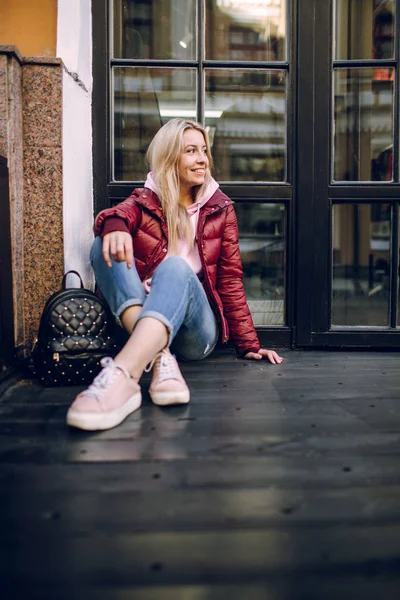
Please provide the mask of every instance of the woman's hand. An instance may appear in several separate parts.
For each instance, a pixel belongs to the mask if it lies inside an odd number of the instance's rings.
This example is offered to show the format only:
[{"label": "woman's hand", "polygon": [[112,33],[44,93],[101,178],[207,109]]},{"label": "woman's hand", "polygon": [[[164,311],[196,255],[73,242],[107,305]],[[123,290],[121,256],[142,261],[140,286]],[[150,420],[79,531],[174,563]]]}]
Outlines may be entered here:
[{"label": "woman's hand", "polygon": [[243,358],[255,360],[260,360],[264,357],[268,359],[272,364],[279,364],[283,362],[283,358],[278,355],[275,351],[261,348],[256,352],[249,352],[243,356],[245,357]]},{"label": "woman's hand", "polygon": [[117,262],[126,262],[128,270],[132,267],[133,261],[133,248],[132,237],[128,232],[122,231],[113,231],[105,235],[103,239],[103,243],[102,247],[104,260],[109,267],[112,267],[111,257]]}]

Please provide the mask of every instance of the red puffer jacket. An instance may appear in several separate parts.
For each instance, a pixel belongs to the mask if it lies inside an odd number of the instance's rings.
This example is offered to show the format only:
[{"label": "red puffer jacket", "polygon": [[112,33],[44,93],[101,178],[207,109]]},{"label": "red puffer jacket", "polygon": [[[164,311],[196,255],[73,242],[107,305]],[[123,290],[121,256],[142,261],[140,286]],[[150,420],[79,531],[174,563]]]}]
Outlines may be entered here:
[{"label": "red puffer jacket", "polygon": [[[201,207],[198,221],[197,238],[199,254],[203,270],[203,285],[209,301],[217,316],[220,324],[222,341],[226,343],[231,338],[239,355],[243,355],[250,351],[257,352],[260,346],[246,299],[242,279],[243,274],[238,241],[238,227],[232,201],[218,189],[205,205]],[[146,188],[134,190],[127,199],[114,207],[100,212],[95,221],[94,231],[97,236],[101,234],[105,218],[118,217],[123,219],[128,231],[132,234],[135,263],[139,275],[142,281],[151,276],[154,271],[164,258],[168,247],[168,233],[166,223],[158,197],[154,192]]]}]

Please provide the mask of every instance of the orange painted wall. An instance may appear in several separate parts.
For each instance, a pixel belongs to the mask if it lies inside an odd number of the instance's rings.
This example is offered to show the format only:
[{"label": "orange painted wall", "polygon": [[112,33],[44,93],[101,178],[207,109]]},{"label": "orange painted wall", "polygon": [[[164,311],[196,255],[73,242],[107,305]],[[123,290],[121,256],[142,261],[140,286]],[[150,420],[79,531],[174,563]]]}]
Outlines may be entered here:
[{"label": "orange painted wall", "polygon": [[57,21],[57,0],[0,0],[0,44],[17,46],[23,56],[56,56]]}]

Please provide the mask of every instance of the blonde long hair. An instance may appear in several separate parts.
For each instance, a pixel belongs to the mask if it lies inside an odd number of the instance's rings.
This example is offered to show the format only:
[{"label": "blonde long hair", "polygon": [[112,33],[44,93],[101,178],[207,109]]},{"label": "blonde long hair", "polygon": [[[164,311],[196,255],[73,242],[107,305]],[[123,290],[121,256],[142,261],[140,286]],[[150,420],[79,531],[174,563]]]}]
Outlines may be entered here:
[{"label": "blonde long hair", "polygon": [[176,252],[179,238],[185,238],[190,249],[193,247],[195,237],[188,213],[185,207],[179,204],[180,188],[178,169],[179,158],[184,148],[183,135],[186,130],[194,129],[202,133],[205,141],[206,151],[209,162],[209,166],[206,172],[204,183],[195,190],[195,199],[200,196],[211,180],[212,161],[209,138],[206,130],[198,122],[178,118],[169,120],[157,133],[148,147],[147,157],[154,179],[159,191],[159,197],[168,227],[169,247],[172,253]]}]

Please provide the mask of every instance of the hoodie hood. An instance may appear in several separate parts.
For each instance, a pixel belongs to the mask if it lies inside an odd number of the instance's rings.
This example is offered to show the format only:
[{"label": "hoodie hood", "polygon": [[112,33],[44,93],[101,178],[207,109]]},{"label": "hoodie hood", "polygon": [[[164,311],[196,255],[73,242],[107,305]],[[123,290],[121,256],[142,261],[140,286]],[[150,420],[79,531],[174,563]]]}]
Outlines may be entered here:
[{"label": "hoodie hood", "polygon": [[152,172],[149,172],[147,175],[146,181],[145,182],[144,187],[149,189],[155,193],[157,196],[159,193],[158,188],[155,182],[154,177]]}]

